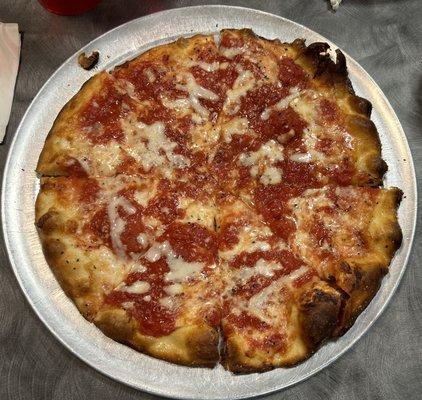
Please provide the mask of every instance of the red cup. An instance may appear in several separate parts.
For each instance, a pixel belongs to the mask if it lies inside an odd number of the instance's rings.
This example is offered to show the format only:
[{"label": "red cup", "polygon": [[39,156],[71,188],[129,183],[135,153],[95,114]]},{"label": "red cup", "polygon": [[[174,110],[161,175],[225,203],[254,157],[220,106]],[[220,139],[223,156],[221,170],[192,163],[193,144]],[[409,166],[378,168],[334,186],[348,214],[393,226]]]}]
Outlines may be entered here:
[{"label": "red cup", "polygon": [[77,15],[82,14],[96,7],[102,0],[38,0],[41,5],[47,10],[52,13],[60,15]]}]

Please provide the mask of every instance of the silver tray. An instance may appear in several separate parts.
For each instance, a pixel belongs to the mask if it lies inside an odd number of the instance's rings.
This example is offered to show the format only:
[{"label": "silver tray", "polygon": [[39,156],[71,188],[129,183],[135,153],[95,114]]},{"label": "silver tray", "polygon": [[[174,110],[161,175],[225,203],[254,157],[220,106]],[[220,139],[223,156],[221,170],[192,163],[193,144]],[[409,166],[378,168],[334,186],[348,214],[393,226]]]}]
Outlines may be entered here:
[{"label": "silver tray", "polygon": [[[383,157],[390,167],[385,179],[385,186],[399,186],[406,194],[398,212],[404,238],[402,247],[397,253],[377,295],[348,332],[338,340],[327,344],[308,360],[293,368],[278,369],[265,373],[235,376],[219,367],[212,370],[179,366],[143,355],[104,336],[96,327],[85,320],[60,288],[45,260],[34,224],[34,201],[40,185],[34,170],[47,133],[55,117],[62,107],[96,71],[86,72],[78,66],[76,53],[64,63],[45,84],[29,107],[15,135],[5,168],[2,192],[2,217],[5,241],[12,266],[23,292],[39,317],[63,345],[95,369],[116,380],[147,392],[174,398],[197,399],[235,399],[267,394],[301,381],[327,366],[346,351],[364,334],[383,311],[398,285],[406,266],[414,234],[416,219],[416,181],[412,159],[404,132],[391,106],[378,86],[356,61],[347,56],[348,68],[356,93],[370,100],[374,107],[372,118],[378,128],[383,146]],[[87,52],[98,49],[102,55],[97,69],[109,69],[156,45],[197,33],[217,33],[219,29],[226,27],[238,28],[250,27],[258,34],[267,38],[280,38],[284,41],[291,41],[298,37],[313,41],[325,41],[336,47],[322,36],[296,23],[271,14],[244,8],[220,6],[201,6],[166,11],[140,18],[113,29],[81,49]]]}]

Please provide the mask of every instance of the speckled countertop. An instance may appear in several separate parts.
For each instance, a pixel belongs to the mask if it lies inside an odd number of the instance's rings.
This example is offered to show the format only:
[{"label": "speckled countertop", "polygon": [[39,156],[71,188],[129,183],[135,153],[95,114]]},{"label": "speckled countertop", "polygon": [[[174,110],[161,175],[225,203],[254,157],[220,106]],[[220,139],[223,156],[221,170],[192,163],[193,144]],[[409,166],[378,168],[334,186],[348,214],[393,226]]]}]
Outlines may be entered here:
[{"label": "speckled countertop", "polygon": [[[296,0],[256,1],[209,1],[204,3],[237,5],[264,10],[303,24],[330,39],[359,62],[377,82],[393,106],[405,130],[414,159],[419,187],[422,185],[422,0],[344,0],[337,13],[330,12],[325,0]],[[391,303],[365,336],[345,355],[315,376],[293,387],[267,397],[275,399],[372,399],[403,399],[410,400],[422,398],[422,265],[422,227],[419,220],[414,246],[406,273]],[[69,353],[49,332],[38,319],[24,298],[10,267],[4,247],[0,241],[0,400],[77,399],[143,399],[155,397],[126,387],[103,376]],[[84,45],[101,34],[127,21],[156,11],[203,3],[199,1],[174,1],[106,0],[94,11],[79,17],[59,17],[47,12],[34,0],[0,0],[0,22],[18,22],[23,36],[21,63],[10,122],[4,144],[0,146],[0,168],[2,172],[8,149],[19,121],[30,102],[45,81],[62,62]]]}]

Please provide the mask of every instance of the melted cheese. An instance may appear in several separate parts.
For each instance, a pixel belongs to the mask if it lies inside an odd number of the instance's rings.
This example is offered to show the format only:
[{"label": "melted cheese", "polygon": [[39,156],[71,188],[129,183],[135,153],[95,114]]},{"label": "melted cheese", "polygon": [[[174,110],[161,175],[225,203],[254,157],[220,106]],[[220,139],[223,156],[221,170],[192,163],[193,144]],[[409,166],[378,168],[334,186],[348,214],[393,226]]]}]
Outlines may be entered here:
[{"label": "melted cheese", "polygon": [[150,83],[151,83],[155,82],[156,78],[155,74],[154,73],[150,68],[146,68],[144,71],[144,73]]},{"label": "melted cheese", "polygon": [[247,118],[244,118],[236,117],[225,123],[222,127],[222,132],[224,140],[226,143],[230,143],[233,135],[241,135],[247,132],[249,123]]},{"label": "melted cheese", "polygon": [[248,252],[252,252],[260,250],[265,251],[270,249],[270,246],[264,239],[272,235],[271,229],[266,226],[254,227],[247,225],[240,231],[238,235],[239,241],[231,249],[219,252],[220,257],[226,260],[231,260],[243,251]]},{"label": "melted cheese", "polygon": [[239,74],[234,83],[232,89],[227,90],[227,96],[226,101],[224,107],[225,112],[230,115],[234,114],[238,112],[240,108],[240,102],[241,98],[245,96],[249,90],[251,90],[255,85],[256,81],[254,76],[252,72],[248,70],[243,70],[239,69]]},{"label": "melted cheese", "polygon": [[119,214],[118,209],[120,207],[128,214],[134,214],[136,210],[129,202],[128,200],[123,197],[117,196],[119,197],[114,197],[109,201],[107,209],[110,227],[110,235],[112,243],[113,248],[118,256],[123,258],[126,257],[126,250],[121,240],[121,235],[125,228],[126,222],[121,218]]},{"label": "melted cheese", "polygon": [[141,246],[145,248],[148,244],[148,236],[144,233],[140,233],[137,237],[137,241]]},{"label": "melted cheese", "polygon": [[265,143],[255,152],[243,153],[239,156],[238,162],[242,165],[247,166],[257,165],[260,161],[266,161],[272,163],[279,161],[283,161],[284,158],[283,153],[283,149],[275,140],[270,140]]},{"label": "melted cheese", "polygon": [[119,79],[117,80],[116,80],[114,85],[117,90],[122,94],[126,94],[131,98],[136,101],[138,101],[138,99],[135,92],[135,88],[133,84],[130,82],[124,79]]},{"label": "melted cheese", "polygon": [[222,46],[221,46],[219,50],[222,55],[227,58],[232,59],[236,56],[242,54],[243,54],[246,52],[246,48],[245,46],[241,47],[235,47],[229,48]]},{"label": "melted cheese", "polygon": [[300,92],[298,88],[294,87],[290,89],[290,94],[284,98],[274,105],[265,109],[261,114],[261,118],[262,120],[266,120],[268,119],[270,114],[272,110],[280,111],[285,109],[289,106],[291,102],[300,96]]},{"label": "melted cheese", "polygon": [[343,148],[352,148],[353,146],[350,135],[345,131],[335,125],[331,126],[322,126],[317,123],[319,115],[318,106],[321,96],[317,93],[311,90],[304,91],[302,96],[297,98],[292,101],[290,105],[308,125],[303,132],[303,140],[306,147],[306,156],[292,156],[300,162],[320,162],[326,164],[338,164],[341,160],[343,156],[343,152],[334,152],[330,156],[316,149],[319,139],[330,138],[335,141],[344,140]]},{"label": "melted cheese", "polygon": [[[122,161],[122,153],[119,146],[121,145],[115,141],[111,141],[105,145],[94,145],[89,148],[89,153],[87,153],[86,141],[75,140],[75,141],[72,145],[71,151],[67,151],[73,158],[77,160],[85,172],[89,175],[97,175],[110,176],[115,174],[117,167]],[[71,159],[67,163],[73,163],[76,161]]]},{"label": "melted cheese", "polygon": [[248,309],[252,312],[259,315],[264,311],[268,303],[272,301],[272,297],[276,296],[281,288],[287,286],[291,285],[295,280],[299,278],[303,275],[308,271],[308,267],[302,266],[288,275],[283,276],[277,280],[273,282],[268,286],[255,295],[250,298],[249,302]]},{"label": "melted cheese", "polygon": [[165,280],[173,282],[181,282],[186,280],[190,278],[196,277],[202,270],[205,264],[198,262],[187,262],[180,257],[173,255],[171,256],[167,256],[167,260],[170,270],[170,272],[166,274]]},{"label": "melted cheese", "polygon": [[211,204],[207,204],[203,202],[199,203],[190,199],[183,199],[183,197],[180,201],[180,208],[185,209],[185,217],[182,222],[187,223],[195,223],[203,226],[207,228],[213,229],[214,218],[216,211],[215,207]]},{"label": "melted cheese", "polygon": [[270,278],[274,275],[274,271],[283,267],[279,263],[265,260],[261,258],[256,262],[254,267],[250,268],[241,268],[236,276],[239,280],[241,284],[245,284],[248,280],[254,276],[259,275]]},{"label": "melted cheese", "polygon": [[242,153],[237,160],[239,165],[251,167],[250,172],[251,176],[256,177],[261,171],[260,182],[265,185],[280,183],[282,177],[281,170],[277,169],[273,164],[284,160],[283,151],[283,147],[274,140],[270,140],[262,145],[258,150],[254,152]]},{"label": "melted cheese", "polygon": [[124,302],[121,304],[124,309],[131,309],[133,308],[135,303],[132,301],[128,301],[130,302]]},{"label": "melted cheese", "polygon": [[174,252],[169,242],[166,241],[161,243],[156,243],[146,252],[144,256],[148,261],[153,262],[157,261],[163,257],[165,257],[170,271],[165,276],[165,282],[171,282],[178,283],[197,277],[202,270],[205,264],[198,262],[188,262]]},{"label": "melted cheese", "polygon": [[[146,125],[142,123],[130,124],[129,121],[122,120],[122,125],[126,136],[127,152],[148,171],[155,167],[164,166],[167,161],[175,168],[187,168],[190,164],[190,160],[182,155],[174,153],[174,149],[177,147],[177,143],[170,140],[165,134],[165,128],[164,124],[160,122],[156,122],[151,125]],[[169,171],[164,172],[171,173]]]},{"label": "melted cheese", "polygon": [[128,293],[135,294],[143,294],[148,292],[149,291],[151,287],[149,283],[145,281],[135,281],[132,285],[128,286],[123,286],[120,290]]},{"label": "melted cheese", "polygon": [[220,129],[218,126],[214,126],[209,120],[204,123],[198,124],[194,124],[191,128],[189,132],[191,137],[190,144],[190,148],[195,151],[202,151],[206,153],[209,153],[209,157],[212,157],[213,153],[210,149],[212,149],[217,143],[220,137]]},{"label": "melted cheese", "polygon": [[289,159],[292,161],[302,163],[309,163],[312,159],[312,157],[310,153],[296,153],[291,155],[290,155]]},{"label": "melted cheese", "polygon": [[190,105],[200,117],[204,118],[208,118],[209,113],[208,109],[201,104],[199,100],[204,99],[212,101],[215,101],[219,99],[219,96],[210,90],[203,87],[198,84],[195,80],[192,74],[186,73],[184,76],[185,83],[176,85],[177,89],[188,93],[188,98]]},{"label": "melted cheese", "polygon": [[183,291],[183,286],[179,283],[175,283],[166,287],[165,287],[164,291],[170,296],[174,296],[182,293]]},{"label": "melted cheese", "polygon": [[134,199],[137,203],[143,207],[147,207],[150,200],[155,197],[156,193],[157,186],[157,182],[150,180],[152,181],[148,181],[148,184],[143,184],[138,186],[134,192]]},{"label": "melted cheese", "polygon": [[182,116],[186,115],[190,113],[190,110],[191,102],[189,98],[187,98],[169,99],[163,95],[162,96],[161,94],[160,99],[164,107],[171,109],[175,111],[181,116]]},{"label": "melted cheese", "polygon": [[171,309],[175,307],[175,304],[174,297],[167,296],[169,297],[164,297],[159,299],[159,301],[160,305],[166,308]]},{"label": "melted cheese", "polygon": [[[90,175],[91,171],[91,167],[87,157],[85,156],[74,156],[74,158],[78,161],[80,165],[87,174],[88,175]],[[73,161],[72,159],[71,161]]]},{"label": "melted cheese", "polygon": [[276,168],[277,167],[269,166],[264,171],[260,178],[260,182],[265,185],[272,185],[280,183],[282,179],[282,175],[281,170]]},{"label": "melted cheese", "polygon": [[220,68],[220,64],[219,62],[207,63],[203,61],[198,61],[188,60],[187,65],[187,67],[192,67],[197,66],[207,72],[212,72],[216,71]]}]

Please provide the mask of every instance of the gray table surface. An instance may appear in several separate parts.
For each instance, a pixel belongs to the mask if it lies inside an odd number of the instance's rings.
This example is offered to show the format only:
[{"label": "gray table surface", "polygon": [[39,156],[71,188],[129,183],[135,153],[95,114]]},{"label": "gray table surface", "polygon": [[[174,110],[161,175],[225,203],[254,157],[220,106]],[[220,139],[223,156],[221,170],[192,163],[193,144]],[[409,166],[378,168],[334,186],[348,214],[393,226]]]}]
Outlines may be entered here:
[{"label": "gray table surface", "polygon": [[[382,88],[396,111],[406,133],[413,156],[418,177],[418,185],[422,188],[422,0],[344,0],[337,13],[330,12],[324,0],[293,0],[257,1],[225,1],[221,3],[261,9],[296,21],[324,35],[346,51],[362,65]],[[333,364],[305,382],[267,397],[274,399],[422,399],[422,268],[421,223],[419,219],[414,246],[407,270],[396,294],[387,309],[370,330],[351,350]],[[155,397],[119,384],[93,370],[67,351],[49,332],[37,318],[25,300],[10,267],[4,247],[0,241],[0,400],[7,399],[143,399]],[[4,144],[0,146],[0,171],[2,171],[8,149],[18,124],[31,100],[46,80],[62,62],[84,45],[101,34],[127,21],[156,11],[203,3],[198,1],[148,1],[132,0],[118,1],[106,0],[94,11],[78,17],[59,17],[44,11],[35,0],[0,0],[0,22],[18,22],[23,36],[21,62],[11,117]]]}]

